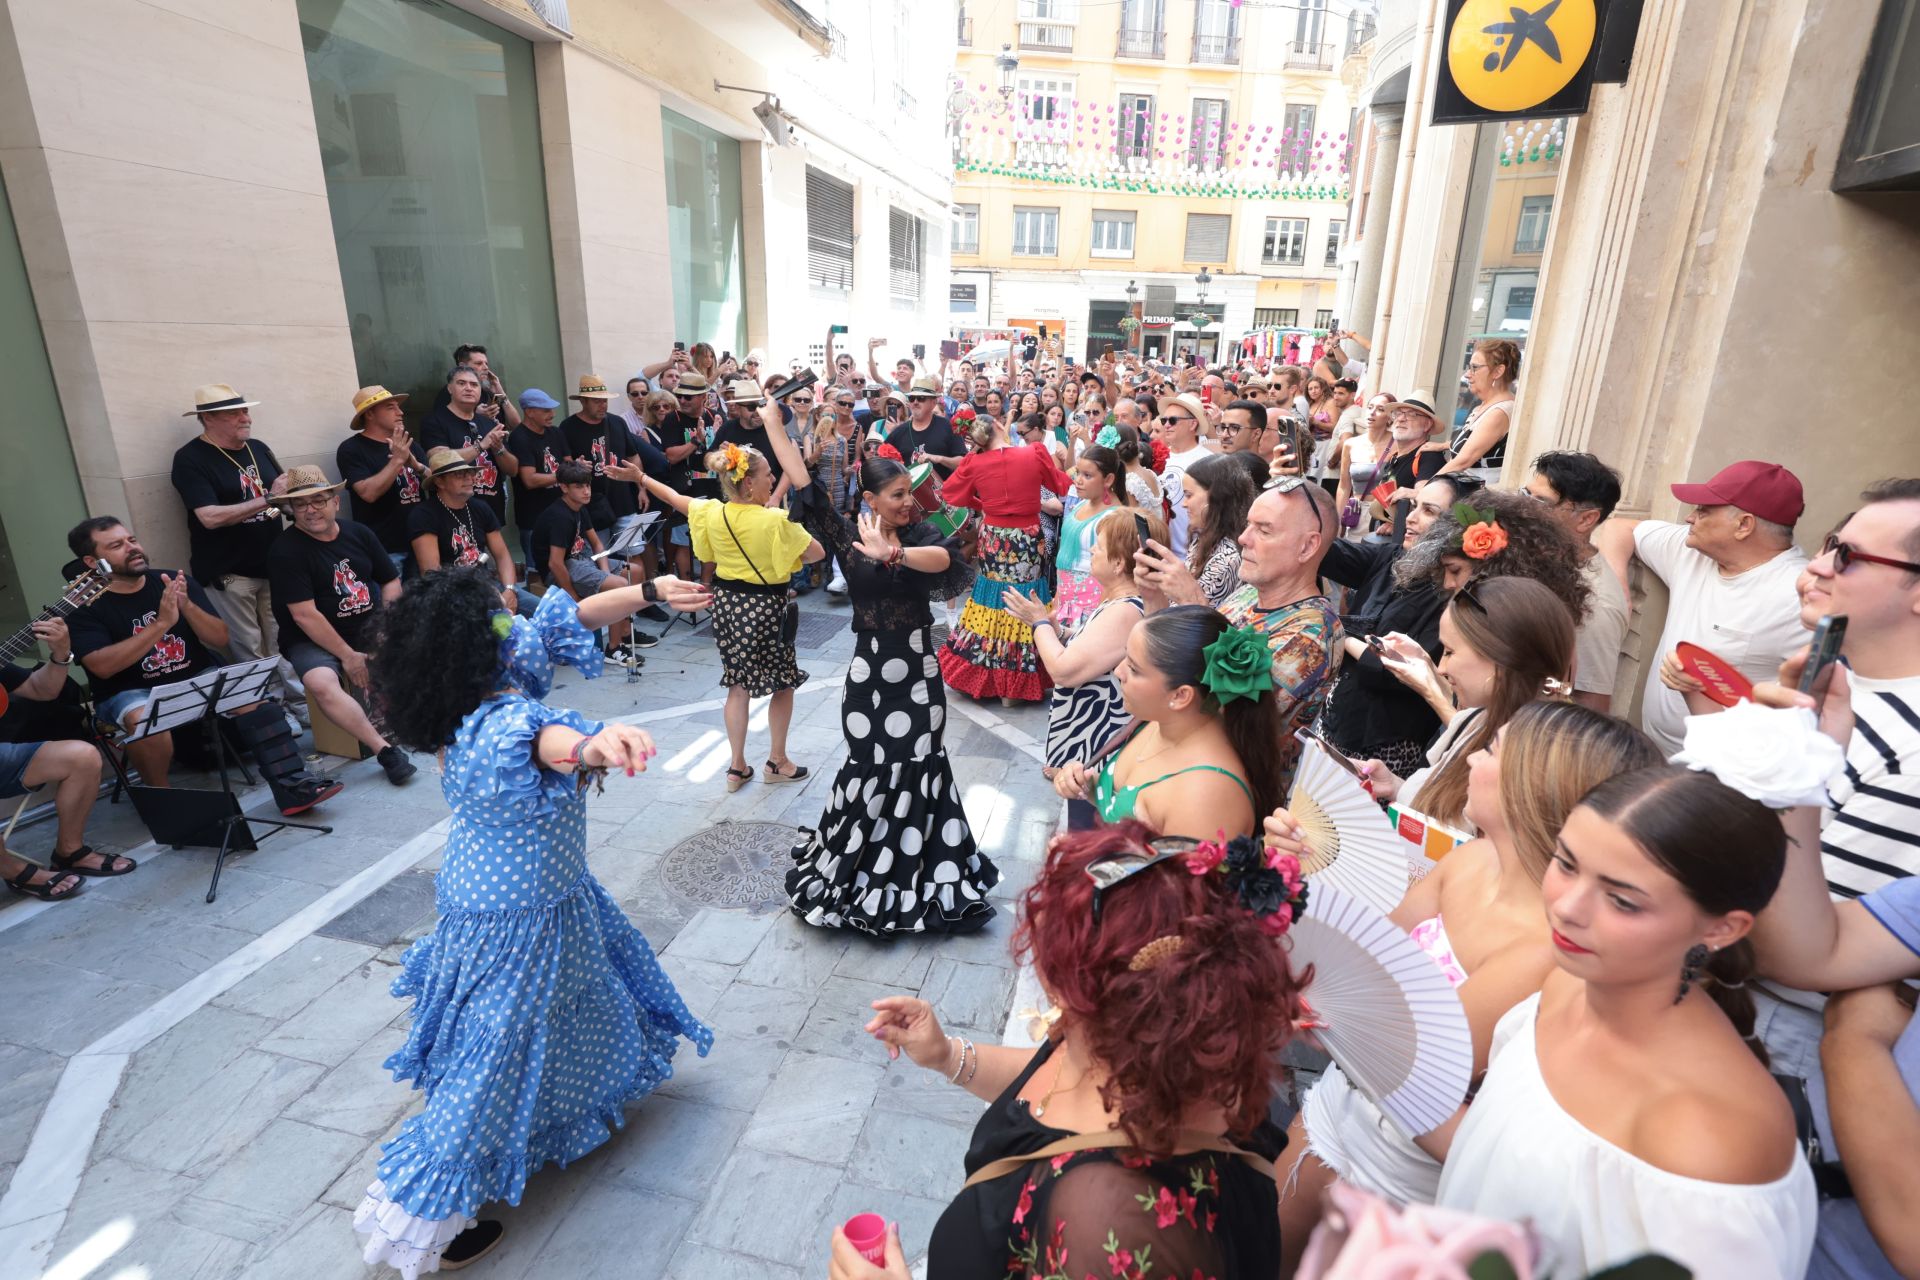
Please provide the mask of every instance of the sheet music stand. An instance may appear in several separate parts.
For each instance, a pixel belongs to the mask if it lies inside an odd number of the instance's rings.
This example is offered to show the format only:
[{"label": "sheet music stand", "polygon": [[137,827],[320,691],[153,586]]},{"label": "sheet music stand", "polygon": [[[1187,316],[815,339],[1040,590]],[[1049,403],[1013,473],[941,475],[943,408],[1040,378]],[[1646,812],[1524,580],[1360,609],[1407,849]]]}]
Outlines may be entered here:
[{"label": "sheet music stand", "polygon": [[[596,560],[621,553],[644,541],[650,541],[665,528],[659,511],[649,511],[641,515],[638,521],[616,536],[606,550],[592,558]],[[685,624],[691,632],[697,629],[700,621],[695,614],[682,612],[662,604],[661,609],[668,615],[660,633],[662,640],[676,623]]]},{"label": "sheet music stand", "polygon": [[142,786],[128,788],[136,808],[156,841],[175,847],[218,848],[206,901],[213,903],[226,856],[233,850],[252,851],[258,847],[249,823],[330,833],[332,827],[243,814],[232,788],[225,741],[217,718],[270,699],[269,688],[277,678],[278,658],[271,656],[208,670],[186,680],[154,689],[135,729],[124,738],[130,743],[202,721],[212,730],[221,785],[220,791]]}]

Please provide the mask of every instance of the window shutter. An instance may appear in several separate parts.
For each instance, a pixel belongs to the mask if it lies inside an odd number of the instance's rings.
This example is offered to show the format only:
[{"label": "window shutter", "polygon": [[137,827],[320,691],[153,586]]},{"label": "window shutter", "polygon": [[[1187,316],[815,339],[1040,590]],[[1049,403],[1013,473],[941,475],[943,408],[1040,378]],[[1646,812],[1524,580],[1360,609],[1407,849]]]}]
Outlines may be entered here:
[{"label": "window shutter", "polygon": [[1230,223],[1230,215],[1189,213],[1187,221],[1184,261],[1206,263],[1224,262],[1227,257]]},{"label": "window shutter", "polygon": [[921,223],[917,217],[895,208],[889,210],[890,288],[894,298],[918,302],[921,295],[922,259]]},{"label": "window shutter", "polygon": [[808,229],[808,276],[810,285],[840,290],[851,290],[853,271],[853,186],[810,167],[806,172],[806,186]]}]

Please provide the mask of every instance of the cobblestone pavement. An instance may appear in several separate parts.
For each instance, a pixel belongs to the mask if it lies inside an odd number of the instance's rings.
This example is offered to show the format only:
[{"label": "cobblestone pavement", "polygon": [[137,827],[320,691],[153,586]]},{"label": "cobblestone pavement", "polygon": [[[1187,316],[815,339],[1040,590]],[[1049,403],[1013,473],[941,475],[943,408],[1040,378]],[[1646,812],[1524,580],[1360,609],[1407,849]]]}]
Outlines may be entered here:
[{"label": "cobblestone pavement", "polygon": [[[125,805],[99,805],[89,838],[143,860],[135,876],[91,884],[81,900],[47,909],[16,902],[0,910],[0,944],[13,996],[0,1006],[0,1186],[0,1275],[170,1280],[367,1277],[349,1220],[385,1141],[418,1102],[380,1066],[403,1039],[405,1007],[387,993],[402,950],[433,923],[432,882],[446,810],[430,760],[408,787],[388,787],[371,761],[336,765],[348,788],[322,808],[333,833],[279,832],[231,862],[214,905],[203,902],[211,853],[154,850]],[[946,742],[977,839],[1002,870],[1000,915],[974,937],[881,943],[806,927],[783,910],[710,908],[673,886],[700,888],[698,866],[663,875],[667,850],[718,822],[811,823],[842,756],[837,691],[852,644],[845,628],[801,658],[814,680],[798,694],[790,753],[815,771],[805,786],[755,784],[726,795],[716,658],[707,634],[674,627],[638,682],[564,674],[553,700],[598,716],[636,717],[661,745],[654,771],[590,801],[591,866],[650,939],[690,1005],[719,1035],[707,1060],[683,1047],[672,1082],[629,1112],[628,1127],[587,1159],[531,1178],[521,1204],[502,1213],[510,1234],[475,1277],[820,1277],[833,1223],[869,1209],[899,1221],[910,1251],[922,1250],[935,1218],[960,1181],[960,1160],[981,1104],[943,1080],[887,1058],[860,1030],[871,998],[916,991],[977,1038],[1000,1039],[1015,1001],[1011,900],[1027,883],[1059,810],[1035,758],[1045,713],[955,700]],[[803,608],[844,620],[847,606],[814,595]],[[45,823],[15,841],[29,855],[52,839]]]}]

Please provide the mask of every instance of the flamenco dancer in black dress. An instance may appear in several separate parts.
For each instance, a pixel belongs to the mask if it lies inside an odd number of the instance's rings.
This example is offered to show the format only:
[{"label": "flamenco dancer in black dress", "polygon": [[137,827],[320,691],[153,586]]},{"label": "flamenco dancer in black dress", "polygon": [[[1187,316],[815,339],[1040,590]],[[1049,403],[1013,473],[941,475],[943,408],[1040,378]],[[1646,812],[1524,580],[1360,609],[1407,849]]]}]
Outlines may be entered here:
[{"label": "flamenco dancer in black dress", "polygon": [[977,849],[955,785],[943,741],[947,707],[932,629],[932,604],[967,592],[974,573],[956,545],[918,518],[907,471],[897,457],[872,456],[860,466],[863,498],[873,513],[851,522],[812,478],[776,416],[766,432],[780,467],[793,480],[792,517],[841,558],[853,607],[856,648],[841,702],[848,752],[819,823],[793,850],[786,885],[790,906],[806,922],[823,927],[849,927],[877,936],[921,932],[963,933],[979,929],[994,913],[987,895],[1000,873]]}]

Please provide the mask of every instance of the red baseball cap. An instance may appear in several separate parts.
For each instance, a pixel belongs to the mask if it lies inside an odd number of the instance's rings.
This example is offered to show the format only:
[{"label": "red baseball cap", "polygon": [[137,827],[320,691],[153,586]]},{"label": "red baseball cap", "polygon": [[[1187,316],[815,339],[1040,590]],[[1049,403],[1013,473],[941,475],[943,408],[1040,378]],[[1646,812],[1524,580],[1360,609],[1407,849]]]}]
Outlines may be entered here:
[{"label": "red baseball cap", "polygon": [[1801,481],[1783,465],[1753,460],[1744,460],[1730,464],[1704,483],[1671,485],[1671,490],[1677,501],[1694,506],[1730,505],[1773,523],[1793,526],[1804,511],[1805,504]]}]

